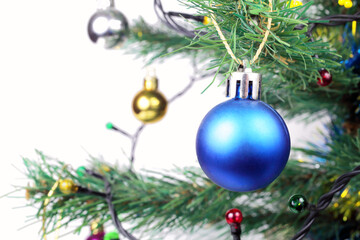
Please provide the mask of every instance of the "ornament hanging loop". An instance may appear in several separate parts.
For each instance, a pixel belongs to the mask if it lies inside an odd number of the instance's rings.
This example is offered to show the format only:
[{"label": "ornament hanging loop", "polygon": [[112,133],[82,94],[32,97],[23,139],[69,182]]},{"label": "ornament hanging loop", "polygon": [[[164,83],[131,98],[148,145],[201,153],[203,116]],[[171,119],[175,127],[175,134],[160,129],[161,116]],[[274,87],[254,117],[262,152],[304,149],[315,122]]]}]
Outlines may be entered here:
[{"label": "ornament hanging loop", "polygon": [[227,82],[227,88],[226,97],[234,97],[237,99],[245,99],[260,100],[261,96],[261,84],[262,76],[260,73],[256,73],[252,72],[252,68],[250,66],[250,62],[247,60],[243,60],[239,66],[237,72],[232,73]]},{"label": "ornament hanging loop", "polygon": [[251,64],[248,59],[243,59],[245,60],[242,60],[238,67],[238,71],[244,71],[246,69],[251,69]]}]

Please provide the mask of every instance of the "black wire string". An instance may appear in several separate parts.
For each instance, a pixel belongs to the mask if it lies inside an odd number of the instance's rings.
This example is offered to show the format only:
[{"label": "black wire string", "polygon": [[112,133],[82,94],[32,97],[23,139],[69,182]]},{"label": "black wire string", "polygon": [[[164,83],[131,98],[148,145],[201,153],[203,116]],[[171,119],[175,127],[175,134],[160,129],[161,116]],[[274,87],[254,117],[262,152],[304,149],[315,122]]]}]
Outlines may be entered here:
[{"label": "black wire string", "polygon": [[131,140],[132,144],[131,148],[130,163],[130,170],[131,168],[132,170],[135,159],[136,146],[137,146],[138,139],[141,133],[144,129],[146,125],[144,124],[141,125],[136,131],[133,135],[127,132],[112,124],[111,125],[111,129],[116,131],[123,135]]},{"label": "black wire string", "polygon": [[89,175],[101,180],[104,182],[105,192],[106,193],[97,193],[85,188],[80,188],[88,193],[96,193],[97,196],[102,195],[100,196],[104,197],[107,203],[113,223],[116,227],[117,231],[125,237],[131,240],[138,240],[138,239],[124,229],[121,222],[118,217],[116,210],[112,201],[113,200],[112,187],[110,183],[105,176],[99,174],[91,170],[86,169],[86,173]]},{"label": "black wire string", "polygon": [[187,86],[181,91],[174,96],[168,100],[168,102],[169,104],[176,100],[178,98],[185,94],[186,92],[190,90],[194,83],[197,79],[195,77],[191,77],[191,79]]},{"label": "black wire string", "polygon": [[127,137],[131,139],[135,136],[133,135],[132,135],[125,131],[113,125],[112,126],[112,130],[118,131],[118,132]]},{"label": "black wire string", "polygon": [[154,0],[154,9],[157,16],[163,24],[172,29],[183,35],[190,37],[194,37],[194,33],[191,31],[189,31],[175,22],[171,16],[164,11],[162,4],[160,0]]},{"label": "black wire string", "polygon": [[[336,26],[345,24],[349,22],[356,21],[360,20],[360,11],[352,15],[347,15],[343,14],[328,16],[314,20],[311,20],[311,22],[314,21],[309,28],[307,32],[307,34],[311,34],[317,25],[332,26]],[[322,21],[329,21],[327,22],[320,22]]]},{"label": "black wire string", "polygon": [[193,62],[194,73],[192,77],[191,75],[190,82],[185,87],[185,88],[176,94],[168,100],[169,105],[171,103],[188,92],[193,86],[195,82],[203,79],[214,75],[215,73],[216,72],[212,72],[198,76],[196,76],[199,71],[195,62]]},{"label": "black wire string", "polygon": [[[349,22],[356,21],[360,20],[360,11],[352,15],[341,14],[335,15],[327,16],[317,19],[310,19],[309,21],[310,23],[308,29],[306,33],[307,36],[310,37],[311,41],[315,41],[312,37],[312,33],[315,28],[319,25],[328,26],[336,26],[343,25]],[[299,30],[303,29],[306,25],[299,25],[295,27],[295,30]]]},{"label": "black wire string", "polygon": [[131,167],[132,169],[135,157],[135,152],[138,140],[139,137],[141,133],[145,127],[147,125],[143,124],[142,124],[137,130],[133,136],[132,140],[131,157]]},{"label": "black wire string", "polygon": [[342,175],[335,182],[333,186],[329,192],[321,196],[319,200],[318,201],[317,205],[310,205],[309,207],[309,211],[310,211],[309,215],[305,221],[302,228],[292,239],[293,240],[300,240],[304,238],[310,230],[312,225],[319,214],[322,211],[327,208],[330,204],[335,194],[343,190],[352,178],[360,174],[360,166],[358,166],[352,171]]},{"label": "black wire string", "polygon": [[176,12],[166,12],[163,7],[161,0],[154,0],[154,9],[157,16],[163,24],[181,34],[190,38],[194,38],[198,35],[202,35],[205,34],[199,31],[189,30],[181,25],[174,19],[177,18],[190,19],[199,22],[203,22],[204,20],[204,16],[196,16],[191,14]]},{"label": "black wire string", "polygon": [[[118,232],[128,239],[131,240],[139,240],[134,236],[130,233],[124,229],[120,220],[119,220],[117,212],[114,205],[112,201],[113,201],[112,187],[110,183],[105,176],[99,174],[91,170],[87,169],[85,170],[87,174],[103,181],[105,189],[105,193],[96,192],[89,189],[83,187],[79,187],[79,189],[78,193],[92,194],[93,195],[102,197],[106,200],[110,213],[113,223],[115,226]],[[241,240],[241,228],[240,224],[237,226],[231,226],[231,234],[233,238],[233,240]]]},{"label": "black wire string", "polygon": [[[200,34],[203,35],[204,33],[199,32],[186,29],[186,28],[178,24],[174,17],[179,17],[187,19],[191,19],[200,22],[204,22],[204,16],[198,16],[190,14],[178,12],[166,12],[163,8],[161,0],[154,0],[154,6],[155,12],[158,17],[161,21],[163,23],[168,27],[174,30],[180,34],[184,35],[188,37],[193,38]],[[329,26],[337,26],[345,24],[349,22],[356,21],[360,21],[360,11],[352,15],[340,14],[336,15],[326,16],[321,18],[315,19],[310,19],[309,21],[310,23],[306,35],[312,37],[312,32],[318,25]],[[295,30],[302,30],[306,25],[299,25],[295,27]]]},{"label": "black wire string", "polygon": [[239,224],[235,224],[237,225],[232,225],[230,226],[231,234],[233,238],[233,240],[241,240],[241,235],[242,231],[241,230],[241,225]]}]

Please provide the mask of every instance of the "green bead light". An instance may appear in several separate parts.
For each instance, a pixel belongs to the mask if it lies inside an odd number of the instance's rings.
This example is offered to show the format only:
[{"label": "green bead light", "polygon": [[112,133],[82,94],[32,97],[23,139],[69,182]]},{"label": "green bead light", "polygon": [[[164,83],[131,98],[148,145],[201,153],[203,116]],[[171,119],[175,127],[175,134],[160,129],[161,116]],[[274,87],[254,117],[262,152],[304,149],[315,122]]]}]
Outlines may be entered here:
[{"label": "green bead light", "polygon": [[109,129],[113,129],[113,124],[110,122],[106,124],[106,128]]},{"label": "green bead light", "polygon": [[305,197],[301,195],[297,194],[292,196],[291,196],[288,203],[289,208],[292,212],[296,213],[300,213],[305,210],[308,204],[308,203]]},{"label": "green bead light", "polygon": [[83,177],[84,176],[86,172],[86,168],[83,166],[81,166],[77,168],[76,172],[79,177]]},{"label": "green bead light", "polygon": [[116,232],[110,232],[106,234],[104,238],[104,240],[120,240],[119,238],[119,234]]}]

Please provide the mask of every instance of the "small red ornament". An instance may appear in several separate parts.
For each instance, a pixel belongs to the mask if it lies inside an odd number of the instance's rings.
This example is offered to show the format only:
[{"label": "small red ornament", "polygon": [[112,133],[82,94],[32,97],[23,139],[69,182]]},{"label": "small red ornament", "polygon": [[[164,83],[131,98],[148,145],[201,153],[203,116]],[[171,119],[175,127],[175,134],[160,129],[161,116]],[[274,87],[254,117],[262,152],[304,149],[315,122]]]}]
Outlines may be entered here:
[{"label": "small red ornament", "polygon": [[319,71],[319,72],[321,76],[321,78],[318,78],[318,80],[317,84],[320,86],[328,86],[332,81],[332,76],[326,69],[322,69],[320,70]]},{"label": "small red ornament", "polygon": [[241,223],[243,219],[242,212],[238,209],[234,209],[236,208],[232,209],[231,209],[226,212],[226,220],[229,225],[236,225]]}]

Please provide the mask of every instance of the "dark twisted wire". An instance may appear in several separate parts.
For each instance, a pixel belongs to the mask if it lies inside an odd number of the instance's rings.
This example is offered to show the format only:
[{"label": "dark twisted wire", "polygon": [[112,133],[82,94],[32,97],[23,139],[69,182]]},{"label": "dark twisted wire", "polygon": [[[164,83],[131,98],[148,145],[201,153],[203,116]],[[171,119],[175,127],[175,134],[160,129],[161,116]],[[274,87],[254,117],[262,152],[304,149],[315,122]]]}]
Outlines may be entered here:
[{"label": "dark twisted wire", "polygon": [[84,189],[90,193],[95,194],[95,195],[104,197],[107,203],[113,223],[115,226],[118,232],[128,239],[133,240],[138,240],[137,238],[133,236],[133,235],[124,229],[120,220],[119,220],[117,212],[112,201],[113,199],[112,188],[111,184],[107,179],[106,177],[95,172],[91,170],[86,169],[86,173],[90,175],[103,181],[105,186],[105,193],[100,193],[94,192],[85,188],[81,188]]},{"label": "dark twisted wire", "polygon": [[[193,38],[200,34],[203,35],[204,33],[192,30],[189,30],[177,23],[175,19],[177,17],[194,20],[198,22],[203,22],[204,18],[203,16],[198,16],[190,14],[178,12],[166,12],[163,7],[161,0],[154,0],[154,6],[155,12],[158,17],[163,24],[181,34],[188,37]],[[356,21],[360,21],[360,11],[352,15],[340,14],[322,17],[317,19],[309,19],[310,23],[306,35],[311,37],[313,31],[318,25],[329,26],[336,26],[345,24],[349,22]],[[299,30],[303,29],[306,25],[299,25],[295,27],[295,30]]]},{"label": "dark twisted wire", "polygon": [[154,0],[154,9],[157,16],[161,22],[171,29],[172,29],[181,34],[190,38],[193,38],[200,34],[200,35],[205,34],[194,30],[189,30],[181,25],[174,19],[177,18],[190,19],[199,22],[203,22],[204,18],[203,16],[197,16],[190,14],[178,12],[166,12],[163,7],[161,0]]},{"label": "dark twisted wire", "polygon": [[345,188],[352,178],[360,174],[360,166],[357,166],[354,170],[345,174],[341,176],[335,181],[333,186],[329,192],[321,196],[318,201],[317,205],[310,205],[309,209],[310,213],[306,220],[305,221],[302,228],[292,239],[293,240],[300,240],[304,238],[307,234],[310,231],[311,227],[319,213],[325,209],[329,206],[335,194],[339,192]]},{"label": "dark twisted wire", "polygon": [[[310,22],[306,35],[312,38],[312,33],[315,28],[319,25],[328,26],[337,26],[345,24],[349,22],[356,21],[360,20],[360,11],[352,15],[341,14],[335,15],[327,16],[317,19],[310,19],[309,22]],[[299,30],[303,29],[306,25],[299,25],[295,27],[295,30]]]}]

